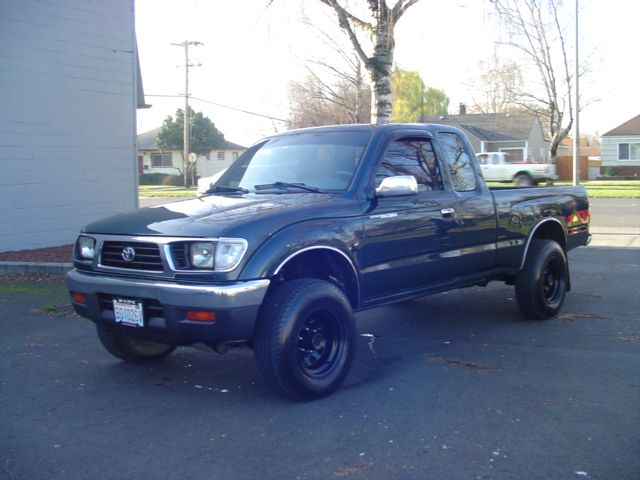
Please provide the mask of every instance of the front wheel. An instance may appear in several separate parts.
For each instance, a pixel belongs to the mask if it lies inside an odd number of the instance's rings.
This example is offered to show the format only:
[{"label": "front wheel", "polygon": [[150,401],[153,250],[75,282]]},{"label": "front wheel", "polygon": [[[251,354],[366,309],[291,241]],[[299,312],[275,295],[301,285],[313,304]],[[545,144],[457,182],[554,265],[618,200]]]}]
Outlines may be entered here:
[{"label": "front wheel", "polygon": [[564,300],[568,284],[568,267],[565,253],[557,242],[550,240],[533,240],[525,262],[524,269],[517,275],[515,284],[516,296],[520,309],[525,316],[532,319],[547,319],[556,315],[560,310]]},{"label": "front wheel", "polygon": [[309,278],[288,281],[281,285],[266,298],[253,341],[257,365],[267,384],[279,394],[297,401],[308,401],[329,395],[339,387],[350,370],[356,346],[356,331],[351,305],[342,290],[332,283],[322,280]]},{"label": "front wheel", "polygon": [[116,357],[127,362],[136,363],[163,358],[172,353],[176,347],[172,345],[157,342],[138,339],[117,331],[105,325],[97,324],[96,326],[99,340],[107,351]]},{"label": "front wheel", "polygon": [[517,174],[514,180],[516,186],[521,187],[530,187],[535,185],[535,183],[533,179],[530,175],[526,174]]}]

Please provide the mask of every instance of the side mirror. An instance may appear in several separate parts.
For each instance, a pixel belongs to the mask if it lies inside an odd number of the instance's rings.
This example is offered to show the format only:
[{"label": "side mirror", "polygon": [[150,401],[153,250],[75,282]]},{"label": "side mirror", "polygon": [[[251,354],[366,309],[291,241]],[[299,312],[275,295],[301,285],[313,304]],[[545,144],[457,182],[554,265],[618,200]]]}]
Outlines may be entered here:
[{"label": "side mirror", "polygon": [[375,190],[375,195],[378,197],[389,197],[398,196],[415,195],[418,191],[418,186],[415,177],[411,175],[403,175],[399,176],[385,177],[380,184]]}]

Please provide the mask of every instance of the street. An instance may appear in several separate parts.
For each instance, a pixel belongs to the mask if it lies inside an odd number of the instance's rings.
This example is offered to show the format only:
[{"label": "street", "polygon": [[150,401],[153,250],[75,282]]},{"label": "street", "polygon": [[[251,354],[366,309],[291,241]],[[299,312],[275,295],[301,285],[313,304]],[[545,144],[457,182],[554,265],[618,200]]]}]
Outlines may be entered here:
[{"label": "street", "polygon": [[250,350],[232,350],[224,355],[182,347],[163,362],[141,365],[122,364],[100,347],[91,322],[71,314],[61,280],[30,282],[0,279],[0,408],[0,479],[251,479],[255,478],[310,479],[345,478],[370,479],[639,479],[640,469],[640,249],[617,246],[639,236],[637,200],[593,201],[594,231],[601,231],[593,245],[570,252],[572,287],[559,317],[541,322],[524,320],[517,308],[512,287],[497,284],[460,290],[358,313],[359,344],[354,367],[344,386],[329,398],[301,405],[274,396],[261,382]]}]

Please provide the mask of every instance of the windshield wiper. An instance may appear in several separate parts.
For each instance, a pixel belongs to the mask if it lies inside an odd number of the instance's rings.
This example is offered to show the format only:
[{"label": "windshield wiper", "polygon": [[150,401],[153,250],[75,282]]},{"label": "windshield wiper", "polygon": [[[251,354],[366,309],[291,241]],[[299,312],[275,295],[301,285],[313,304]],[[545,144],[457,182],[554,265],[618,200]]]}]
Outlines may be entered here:
[{"label": "windshield wiper", "polygon": [[255,185],[255,189],[256,191],[260,190],[275,189],[290,190],[288,189],[294,188],[317,193],[327,193],[319,188],[313,187],[308,186],[303,183],[292,183],[277,181],[277,182],[266,184]]},{"label": "windshield wiper", "polygon": [[205,193],[209,194],[214,193],[242,193],[244,194],[249,193],[249,190],[241,187],[235,187],[227,186],[218,185],[214,186],[211,186]]}]

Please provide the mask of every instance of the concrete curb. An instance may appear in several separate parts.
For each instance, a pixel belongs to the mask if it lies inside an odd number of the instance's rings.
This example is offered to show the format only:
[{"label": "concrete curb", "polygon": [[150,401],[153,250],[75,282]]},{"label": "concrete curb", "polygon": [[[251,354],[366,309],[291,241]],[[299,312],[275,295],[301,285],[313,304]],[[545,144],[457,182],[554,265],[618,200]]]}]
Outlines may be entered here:
[{"label": "concrete curb", "polygon": [[73,264],[69,263],[36,262],[12,262],[4,261],[0,263],[0,275],[30,274],[53,275],[64,275],[73,268]]}]

